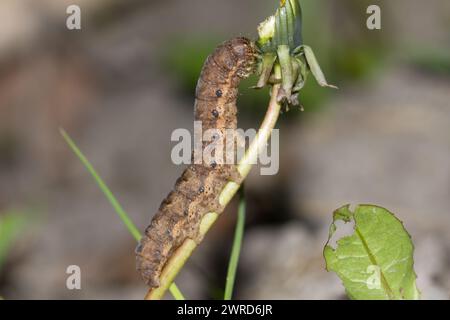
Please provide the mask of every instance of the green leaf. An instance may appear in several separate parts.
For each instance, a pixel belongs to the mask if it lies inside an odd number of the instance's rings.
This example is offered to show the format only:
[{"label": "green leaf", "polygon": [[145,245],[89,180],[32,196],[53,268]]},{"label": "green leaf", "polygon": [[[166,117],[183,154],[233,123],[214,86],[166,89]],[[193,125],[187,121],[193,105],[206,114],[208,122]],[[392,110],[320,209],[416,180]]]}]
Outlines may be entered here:
[{"label": "green leaf", "polygon": [[[352,299],[364,300],[381,299],[419,299],[420,294],[415,284],[416,276],[413,267],[413,255],[414,247],[410,236],[403,226],[402,222],[386,209],[371,205],[360,205],[352,212],[347,204],[333,213],[333,222],[330,227],[329,239],[324,249],[324,254],[327,271],[334,271],[342,281],[348,295]],[[340,220],[346,222],[354,221],[354,234],[338,239],[336,248],[331,247],[329,243],[337,228],[335,223]]]}]

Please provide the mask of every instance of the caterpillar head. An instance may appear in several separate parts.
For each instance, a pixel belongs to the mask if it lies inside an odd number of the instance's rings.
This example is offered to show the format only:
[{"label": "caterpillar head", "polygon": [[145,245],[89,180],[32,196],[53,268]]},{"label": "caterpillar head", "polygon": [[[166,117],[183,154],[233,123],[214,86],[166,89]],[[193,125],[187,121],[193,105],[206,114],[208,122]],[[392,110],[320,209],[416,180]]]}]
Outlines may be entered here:
[{"label": "caterpillar head", "polygon": [[241,78],[246,78],[255,71],[256,60],[257,52],[256,45],[250,40],[246,38],[242,37],[238,37],[231,40],[231,48],[234,55],[238,58],[237,69],[237,75]]}]

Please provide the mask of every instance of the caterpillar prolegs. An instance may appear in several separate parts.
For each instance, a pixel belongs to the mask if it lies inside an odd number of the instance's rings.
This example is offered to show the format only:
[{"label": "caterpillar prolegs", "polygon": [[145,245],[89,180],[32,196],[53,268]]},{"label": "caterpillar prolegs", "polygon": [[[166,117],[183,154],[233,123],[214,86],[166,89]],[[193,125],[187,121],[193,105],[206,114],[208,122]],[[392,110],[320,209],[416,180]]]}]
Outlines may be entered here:
[{"label": "caterpillar prolegs", "polygon": [[[219,202],[219,194],[229,180],[239,182],[240,176],[235,165],[221,164],[211,161],[200,164],[192,164],[186,168],[176,183],[174,188],[162,202],[136,249],[136,255],[137,269],[148,286],[155,288],[159,286],[159,280],[163,267],[176,249],[188,238],[198,243],[202,240],[199,231],[201,219],[209,212],[221,213],[224,209]],[[202,130],[215,129],[222,134],[227,129],[237,129],[237,109],[236,102],[238,94],[238,86],[241,80],[249,75],[254,67],[256,53],[254,45],[251,41],[245,38],[240,37],[225,42],[218,46],[215,50],[206,60],[201,72],[196,89],[196,97],[194,111],[196,121],[202,121]]]}]

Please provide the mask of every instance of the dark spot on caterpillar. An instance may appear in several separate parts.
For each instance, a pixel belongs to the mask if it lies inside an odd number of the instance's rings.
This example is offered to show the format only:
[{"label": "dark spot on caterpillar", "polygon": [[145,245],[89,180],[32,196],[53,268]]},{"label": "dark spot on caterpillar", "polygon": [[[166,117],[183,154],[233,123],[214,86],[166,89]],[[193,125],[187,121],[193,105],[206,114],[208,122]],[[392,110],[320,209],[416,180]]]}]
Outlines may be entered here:
[{"label": "dark spot on caterpillar", "polygon": [[215,134],[212,136],[212,140],[216,140],[219,139],[220,135],[219,137],[219,134]]},{"label": "dark spot on caterpillar", "polygon": [[[137,269],[146,283],[153,288],[160,286],[160,275],[165,265],[177,248],[181,246],[186,239],[191,239],[196,242],[200,242],[202,237],[199,233],[201,220],[209,212],[215,212],[219,214],[224,210],[217,197],[228,181],[236,179],[234,166],[221,166],[217,169],[217,162],[207,163],[190,165],[176,182],[174,189],[162,202],[158,211],[154,216],[150,225],[146,228],[145,233],[136,249],[136,257]],[[237,111],[236,101],[238,94],[238,86],[242,78],[247,76],[255,61],[255,48],[252,42],[245,38],[235,38],[218,46],[205,62],[196,88],[195,115],[195,120],[202,121],[202,130],[213,129],[236,129],[237,125],[236,115]]]}]

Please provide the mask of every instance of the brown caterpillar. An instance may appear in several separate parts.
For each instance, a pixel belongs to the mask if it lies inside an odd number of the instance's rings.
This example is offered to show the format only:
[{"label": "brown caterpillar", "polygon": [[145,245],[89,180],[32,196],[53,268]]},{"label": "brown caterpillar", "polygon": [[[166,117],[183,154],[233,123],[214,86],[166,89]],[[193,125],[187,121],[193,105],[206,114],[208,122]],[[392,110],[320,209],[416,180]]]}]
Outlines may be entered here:
[{"label": "brown caterpillar", "polygon": [[[164,199],[136,249],[136,255],[137,269],[146,283],[151,287],[158,287],[162,269],[175,250],[188,238],[198,243],[202,240],[199,231],[200,223],[204,215],[210,212],[221,213],[224,209],[219,202],[219,195],[228,181],[240,182],[240,176],[234,165],[218,164],[214,162],[206,163],[201,164],[193,164],[187,167],[176,183],[173,191]],[[241,80],[249,75],[254,67],[256,53],[254,45],[251,41],[245,38],[240,37],[225,42],[217,47],[213,53],[207,58],[201,72],[196,88],[195,115],[195,121],[202,121],[202,130],[217,129],[219,133],[224,133],[226,129],[237,129],[237,109],[236,102],[238,94],[238,86]]]}]

